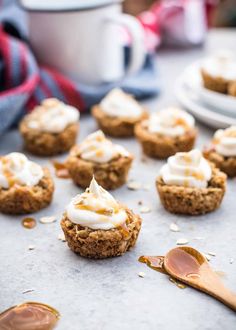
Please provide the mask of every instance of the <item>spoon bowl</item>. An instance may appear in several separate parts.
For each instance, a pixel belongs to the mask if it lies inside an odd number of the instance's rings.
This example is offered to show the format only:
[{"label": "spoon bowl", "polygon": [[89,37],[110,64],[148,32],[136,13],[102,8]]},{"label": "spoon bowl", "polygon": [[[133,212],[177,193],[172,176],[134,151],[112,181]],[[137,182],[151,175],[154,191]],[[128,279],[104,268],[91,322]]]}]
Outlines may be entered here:
[{"label": "spoon bowl", "polygon": [[205,257],[198,251],[191,247],[185,246],[181,246],[183,247],[178,247],[171,250],[166,254],[164,261],[164,268],[172,277],[185,283],[216,298],[232,309],[236,311],[236,295],[226,288],[216,273],[212,270],[207,261]]}]

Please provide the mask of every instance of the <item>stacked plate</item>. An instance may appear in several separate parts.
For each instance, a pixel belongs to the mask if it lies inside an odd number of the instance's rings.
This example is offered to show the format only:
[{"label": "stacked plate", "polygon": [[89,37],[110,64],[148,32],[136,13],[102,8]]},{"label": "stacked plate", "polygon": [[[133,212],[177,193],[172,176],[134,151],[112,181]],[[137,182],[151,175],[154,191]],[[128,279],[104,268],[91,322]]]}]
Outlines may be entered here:
[{"label": "stacked plate", "polygon": [[201,61],[197,61],[185,69],[183,73],[178,79],[175,87],[175,91],[177,98],[182,105],[200,121],[209,126],[216,128],[223,128],[227,127],[231,125],[236,125],[236,97],[231,96],[222,94],[208,90],[209,89],[204,88],[200,72]]}]

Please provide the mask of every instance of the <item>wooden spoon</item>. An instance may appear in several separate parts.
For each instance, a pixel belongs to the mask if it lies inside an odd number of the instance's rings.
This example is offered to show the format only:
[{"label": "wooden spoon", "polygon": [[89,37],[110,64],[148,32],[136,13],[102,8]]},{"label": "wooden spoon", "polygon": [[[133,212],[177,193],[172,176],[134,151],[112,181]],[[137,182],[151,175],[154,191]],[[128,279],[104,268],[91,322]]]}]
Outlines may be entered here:
[{"label": "wooden spoon", "polygon": [[185,246],[171,249],[165,257],[164,262],[164,267],[167,272],[173,277],[191,286],[212,296],[220,301],[235,311],[236,311],[236,295],[226,288],[216,273],[212,270],[207,261],[205,257],[199,252],[193,248]]}]

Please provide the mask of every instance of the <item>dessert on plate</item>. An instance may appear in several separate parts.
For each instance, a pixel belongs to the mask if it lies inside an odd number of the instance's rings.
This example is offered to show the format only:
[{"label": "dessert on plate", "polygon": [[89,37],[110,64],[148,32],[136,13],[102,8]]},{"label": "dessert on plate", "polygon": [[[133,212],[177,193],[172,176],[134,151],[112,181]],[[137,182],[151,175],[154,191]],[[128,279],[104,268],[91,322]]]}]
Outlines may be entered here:
[{"label": "dessert on plate", "polygon": [[193,148],[197,135],[197,130],[195,127],[195,120],[190,114],[176,107],[169,107],[158,112],[151,114],[149,118],[142,121],[135,126],[135,134],[141,145],[144,153],[150,157],[163,159],[175,154],[176,152],[185,151],[189,151]]},{"label": "dessert on plate", "polygon": [[47,168],[43,168],[39,165],[31,161],[24,155],[20,153],[14,152],[0,157],[0,212],[10,214],[23,214],[36,212],[50,204],[54,190],[54,184],[48,169]]},{"label": "dessert on plate", "polygon": [[203,81],[204,87],[210,90],[221,93],[227,94],[229,86],[231,82],[236,81],[236,60],[234,56],[229,52],[224,51],[209,57],[204,60],[201,65],[201,73]]},{"label": "dessert on plate", "polygon": [[129,170],[133,161],[133,157],[126,149],[119,145],[114,144],[109,140],[105,136],[101,130],[99,130],[87,136],[87,138],[80,144],[73,147],[66,162],[69,173],[74,183],[84,188],[87,188],[93,176],[102,187],[109,190],[118,188],[126,182]]},{"label": "dessert on plate", "polygon": [[43,156],[51,156],[68,151],[75,143],[78,130],[79,111],[75,108],[69,105],[67,105],[55,98],[49,98],[42,101],[41,105],[37,106],[32,113],[29,114],[24,117],[20,124],[20,132],[23,138],[26,150],[27,150],[33,154]]},{"label": "dessert on plate", "polygon": [[236,126],[232,126],[225,129],[220,129],[216,131],[212,140],[210,146],[204,149],[204,157],[213,163],[222,171],[226,173],[230,177],[236,177]]},{"label": "dessert on plate", "polygon": [[116,88],[109,92],[100,103],[92,108],[92,114],[96,120],[99,126],[104,133],[116,137],[128,137],[134,135],[134,126],[143,119],[147,117],[147,113],[144,109],[131,95],[127,94],[120,89]]},{"label": "dessert on plate", "polygon": [[166,210],[172,213],[181,214],[198,215],[213,211],[219,207],[223,198],[226,188],[226,175],[205,159],[199,150],[193,150],[189,152],[182,152],[168,158],[167,163],[162,168],[156,182],[156,186],[162,203]]},{"label": "dessert on plate", "polygon": [[67,207],[65,212],[61,221],[61,226],[65,235],[66,240],[71,250],[84,257],[99,259],[118,256],[123,254],[135,245],[141,227],[142,219],[125,206],[118,203],[107,191],[97,184],[96,180],[93,178],[89,186],[84,193],[80,194],[73,198]]}]

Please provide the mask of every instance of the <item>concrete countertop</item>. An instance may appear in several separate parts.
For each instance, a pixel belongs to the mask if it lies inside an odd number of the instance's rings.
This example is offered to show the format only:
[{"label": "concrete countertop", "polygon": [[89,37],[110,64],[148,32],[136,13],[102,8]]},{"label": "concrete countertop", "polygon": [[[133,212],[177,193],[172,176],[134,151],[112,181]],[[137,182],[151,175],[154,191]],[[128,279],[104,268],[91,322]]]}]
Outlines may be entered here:
[{"label": "concrete countertop", "polygon": [[[58,309],[61,314],[61,319],[58,324],[57,330],[121,330],[135,329],[140,330],[181,330],[210,330],[235,329],[236,314],[214,299],[191,288],[180,289],[169,281],[168,277],[152,270],[137,261],[140,255],[162,255],[175,246],[178,238],[187,238],[192,246],[203,252],[213,252],[217,254],[210,261],[213,268],[219,271],[224,271],[225,275],[222,279],[229,288],[236,292],[236,228],[235,211],[236,179],[229,180],[226,195],[220,209],[213,213],[198,217],[177,216],[167,213],[161,205],[155,190],[154,182],[163,161],[148,160],[148,162],[141,162],[141,154],[139,145],[134,139],[116,140],[137,156],[129,177],[150,186],[150,190],[129,191],[125,186],[112,193],[115,197],[126,204],[136,212],[140,211],[139,200],[152,209],[150,213],[142,214],[143,226],[136,247],[122,257],[97,261],[81,258],[70,251],[66,244],[58,240],[60,229],[60,219],[65,206],[74,195],[82,191],[73,185],[70,180],[55,179],[56,189],[53,202],[51,206],[34,215],[37,220],[44,215],[57,215],[57,222],[46,225],[40,223],[32,230],[24,229],[21,225],[22,216],[14,217],[0,215],[0,235],[1,239],[0,252],[0,311],[25,301],[36,301],[49,304]],[[187,64],[203,56],[207,51],[219,48],[229,48],[236,44],[236,31],[217,30],[210,33],[206,47],[186,50],[160,50],[157,57],[163,89],[162,95],[145,103],[151,112],[176,102],[173,92],[175,80]],[[0,154],[22,150],[22,141],[16,131],[12,131],[0,138]],[[79,141],[97,128],[91,116],[83,116],[81,120],[81,130]],[[200,132],[197,144],[200,148],[211,138],[213,131],[197,123]],[[180,232],[174,233],[169,230],[169,225],[175,221],[180,228]],[[43,165],[49,165],[49,159],[31,158]],[[146,272],[144,279],[137,276],[140,271]],[[35,250],[29,251],[27,246],[35,244]],[[31,289],[35,291],[23,294],[24,291]],[[230,263],[230,258],[234,258],[234,263]],[[56,158],[61,161],[65,156]],[[201,240],[194,239],[202,236]]]}]

